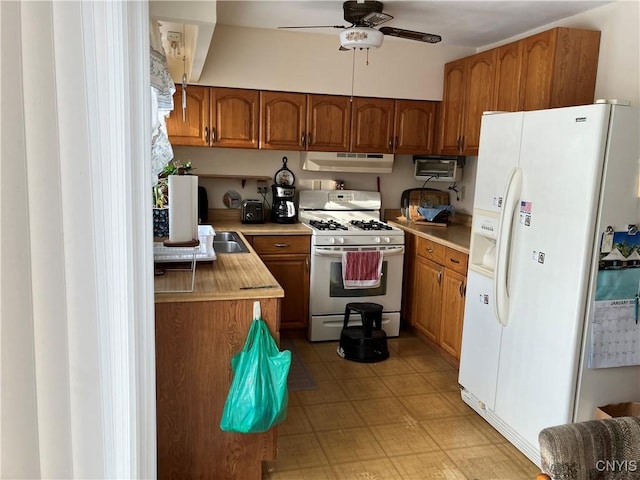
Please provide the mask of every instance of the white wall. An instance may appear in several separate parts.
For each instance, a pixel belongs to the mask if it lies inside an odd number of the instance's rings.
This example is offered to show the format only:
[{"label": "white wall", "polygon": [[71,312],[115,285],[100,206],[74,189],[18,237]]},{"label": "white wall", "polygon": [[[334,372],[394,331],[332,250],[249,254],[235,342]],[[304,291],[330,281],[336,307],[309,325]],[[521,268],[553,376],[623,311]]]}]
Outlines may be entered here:
[{"label": "white wall", "polygon": [[[351,52],[338,52],[337,36],[306,34],[217,26],[200,82],[205,85],[351,95],[351,69],[353,58]],[[364,52],[356,52],[354,95],[441,100],[444,62],[474,53],[469,49],[424,44],[385,37],[383,47],[369,53],[369,66],[365,65]],[[598,29],[602,32],[596,92],[596,98],[624,98],[640,104],[639,55],[639,2],[621,1],[506,39],[504,43],[558,26]],[[197,173],[228,174],[257,174],[271,177],[281,166],[282,156],[286,155],[297,178],[296,186],[307,189],[311,179],[324,178],[345,180],[346,188],[376,190],[376,174],[318,174],[299,170],[299,153],[175,147],[175,157],[181,161],[192,160]],[[383,208],[399,208],[402,189],[423,186],[413,178],[411,156],[396,156],[393,173],[381,177]],[[210,208],[223,208],[222,197],[226,189],[233,188],[245,198],[257,198],[255,183],[249,182],[242,190],[239,180],[208,180],[202,182],[209,190]],[[460,212],[471,213],[475,179],[475,157],[469,157],[462,176],[466,197],[458,203],[452,195],[452,203]],[[446,185],[430,183],[428,187],[446,189]]]}]

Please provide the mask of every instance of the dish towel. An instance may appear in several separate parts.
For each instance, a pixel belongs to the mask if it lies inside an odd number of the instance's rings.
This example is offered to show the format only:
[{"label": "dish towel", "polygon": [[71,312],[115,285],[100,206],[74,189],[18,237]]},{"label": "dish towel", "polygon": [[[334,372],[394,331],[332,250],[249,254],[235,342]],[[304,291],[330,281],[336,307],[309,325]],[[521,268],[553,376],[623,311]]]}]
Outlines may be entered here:
[{"label": "dish towel", "polygon": [[342,256],[342,269],[343,285],[345,289],[374,288],[380,286],[382,272],[383,254],[381,251],[345,251]]}]

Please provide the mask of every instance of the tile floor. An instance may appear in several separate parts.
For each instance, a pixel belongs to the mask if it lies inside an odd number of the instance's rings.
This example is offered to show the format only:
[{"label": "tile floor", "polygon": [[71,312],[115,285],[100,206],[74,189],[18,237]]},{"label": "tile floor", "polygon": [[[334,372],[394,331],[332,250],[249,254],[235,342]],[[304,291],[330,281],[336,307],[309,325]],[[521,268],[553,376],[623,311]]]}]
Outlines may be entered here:
[{"label": "tile floor", "polygon": [[502,480],[534,480],[539,469],[508,442],[461,400],[457,383],[457,371],[434,352],[419,338],[403,330],[399,338],[389,339],[390,358],[383,362],[374,364],[362,364],[341,359],[336,353],[337,342],[310,343],[302,339],[295,339],[296,350],[315,377],[319,389],[290,393],[288,419],[278,427],[278,460],[264,464],[263,480],[414,480],[437,479]]}]

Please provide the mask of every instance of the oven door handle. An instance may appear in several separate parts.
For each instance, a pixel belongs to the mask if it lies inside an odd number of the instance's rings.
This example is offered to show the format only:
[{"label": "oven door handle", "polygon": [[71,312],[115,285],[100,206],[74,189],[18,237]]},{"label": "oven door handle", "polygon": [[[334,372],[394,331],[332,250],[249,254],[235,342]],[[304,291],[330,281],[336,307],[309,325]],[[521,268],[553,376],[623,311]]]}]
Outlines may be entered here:
[{"label": "oven door handle", "polygon": [[[338,251],[331,249],[326,249],[326,250],[321,247],[316,247],[313,253],[316,255],[331,257],[342,257],[342,254],[347,250],[342,251]],[[389,256],[400,255],[404,253],[404,247],[399,247],[383,250],[382,249],[383,258]]]}]

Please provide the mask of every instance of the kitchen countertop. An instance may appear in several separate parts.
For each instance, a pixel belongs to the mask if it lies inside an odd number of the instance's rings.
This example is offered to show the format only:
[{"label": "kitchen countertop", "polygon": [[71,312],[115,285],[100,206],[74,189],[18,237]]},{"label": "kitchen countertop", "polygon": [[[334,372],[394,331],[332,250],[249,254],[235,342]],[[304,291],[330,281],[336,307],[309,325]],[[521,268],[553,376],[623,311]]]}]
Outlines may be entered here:
[{"label": "kitchen countertop", "polygon": [[208,224],[212,225],[215,231],[236,231],[246,235],[311,235],[312,230],[304,225],[298,222],[291,224],[285,224],[273,223],[268,220],[261,224],[242,224],[240,216],[240,210],[236,209],[208,209]]},{"label": "kitchen countertop", "polygon": [[[195,283],[193,292],[187,293],[168,292],[155,294],[155,303],[188,302],[272,298],[284,297],[284,291],[253,249],[244,236],[240,233],[244,242],[249,249],[249,253],[217,254],[217,259],[212,262],[198,262],[196,268]],[[168,272],[155,278],[155,291],[176,289],[176,285],[184,285],[185,275],[190,276],[191,272]],[[229,230],[239,231],[235,227]],[[245,288],[247,287],[262,287],[260,288]]]},{"label": "kitchen countertop", "polygon": [[282,224],[267,222],[260,224],[244,224],[237,220],[219,220],[211,222],[215,231],[236,231],[246,235],[311,235],[312,231],[310,228],[300,223],[286,224]]},{"label": "kitchen countertop", "polygon": [[387,215],[387,222],[409,233],[438,242],[446,246],[464,253],[469,254],[471,231],[470,222],[460,223],[451,223],[446,226],[432,226],[408,221],[405,217],[401,215],[395,216],[391,215]]}]

